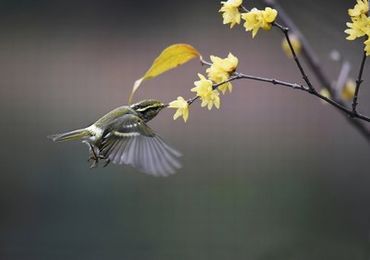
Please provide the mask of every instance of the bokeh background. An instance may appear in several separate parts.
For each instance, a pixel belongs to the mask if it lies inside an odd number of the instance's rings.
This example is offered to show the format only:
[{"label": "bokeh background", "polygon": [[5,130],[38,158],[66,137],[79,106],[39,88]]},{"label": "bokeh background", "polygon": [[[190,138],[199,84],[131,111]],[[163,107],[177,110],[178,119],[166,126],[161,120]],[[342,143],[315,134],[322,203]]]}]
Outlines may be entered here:
[{"label": "bokeh background", "polygon": [[[233,93],[222,97],[222,108],[218,111],[201,109],[199,103],[192,106],[188,123],[172,120],[172,111],[164,111],[150,124],[165,140],[183,152],[183,168],[176,175],[166,178],[156,178],[139,173],[128,167],[114,166],[90,170],[86,161],[88,155],[86,146],[76,143],[55,144],[46,139],[46,135],[89,125],[110,109],[126,103],[133,82],[142,75],[159,52],[170,43],[184,42],[192,44],[206,57],[212,54],[225,57],[229,51],[239,57],[241,72],[300,82],[300,77],[292,61],[286,58],[280,48],[281,35],[278,31],[260,32],[254,40],[241,27],[231,30],[222,24],[219,1],[96,1],[0,0],[0,110],[1,115],[0,234],[0,259],[311,259],[369,259],[370,239],[370,147],[363,137],[359,135],[335,109],[304,93],[249,81],[235,81]],[[353,65],[352,76],[356,75],[362,53],[362,43],[345,41],[346,9],[352,6],[354,1],[338,0],[317,1],[283,0],[282,5],[308,38],[319,55],[327,73],[335,80],[341,65],[328,59],[330,51],[336,49]],[[192,61],[184,66],[145,83],[135,99],[156,98],[168,102],[180,95],[188,97],[197,72],[204,72],[198,61]],[[360,106],[362,112],[370,115],[369,64],[365,68],[365,83],[361,91]],[[260,1],[247,1],[251,5],[263,6]]]}]

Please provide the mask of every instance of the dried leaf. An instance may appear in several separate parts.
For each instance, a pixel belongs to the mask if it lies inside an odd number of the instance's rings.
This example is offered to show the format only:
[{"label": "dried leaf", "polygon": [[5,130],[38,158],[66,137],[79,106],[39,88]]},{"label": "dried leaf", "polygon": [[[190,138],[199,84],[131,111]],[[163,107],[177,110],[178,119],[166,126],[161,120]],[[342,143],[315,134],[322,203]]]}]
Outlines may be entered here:
[{"label": "dried leaf", "polygon": [[200,56],[199,52],[192,46],[188,44],[173,44],[162,51],[160,55],[155,59],[152,65],[142,78],[136,80],[134,85],[129,99],[129,103],[131,103],[134,94],[141,85],[144,80],[150,79],[158,76],[163,73],[167,71],[175,68],[191,60],[192,59]]}]

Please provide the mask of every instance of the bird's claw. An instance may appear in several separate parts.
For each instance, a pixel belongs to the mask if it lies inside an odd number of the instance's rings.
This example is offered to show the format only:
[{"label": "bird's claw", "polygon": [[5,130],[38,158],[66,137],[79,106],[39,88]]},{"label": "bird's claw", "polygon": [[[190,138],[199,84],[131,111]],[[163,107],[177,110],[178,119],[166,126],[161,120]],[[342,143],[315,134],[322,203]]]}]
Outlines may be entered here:
[{"label": "bird's claw", "polygon": [[99,149],[95,148],[92,144],[88,143],[90,155],[87,161],[90,162],[92,162],[90,166],[90,169],[95,168],[98,166],[99,160],[105,160],[105,164],[102,166],[105,167],[110,163],[110,160],[104,156],[99,154]]},{"label": "bird's claw", "polygon": [[104,165],[102,166],[105,167],[109,164],[110,160],[105,158],[104,156],[100,155],[91,154],[87,161],[90,162],[92,162],[90,166],[90,169],[95,168],[98,166],[99,160],[106,160]]}]

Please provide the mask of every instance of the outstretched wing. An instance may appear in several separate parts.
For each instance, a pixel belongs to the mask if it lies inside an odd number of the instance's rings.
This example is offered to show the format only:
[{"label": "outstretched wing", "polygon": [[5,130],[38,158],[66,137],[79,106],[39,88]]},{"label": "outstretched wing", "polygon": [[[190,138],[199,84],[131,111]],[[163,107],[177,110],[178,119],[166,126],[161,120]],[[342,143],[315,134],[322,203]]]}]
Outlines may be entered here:
[{"label": "outstretched wing", "polygon": [[99,148],[100,154],[115,164],[127,164],[145,173],[157,176],[166,176],[175,173],[175,171],[181,167],[181,165],[178,159],[181,155],[180,153],[166,144],[150,127],[146,125],[144,121],[135,115],[128,114],[116,120],[112,125],[109,132],[103,137],[102,142]]}]

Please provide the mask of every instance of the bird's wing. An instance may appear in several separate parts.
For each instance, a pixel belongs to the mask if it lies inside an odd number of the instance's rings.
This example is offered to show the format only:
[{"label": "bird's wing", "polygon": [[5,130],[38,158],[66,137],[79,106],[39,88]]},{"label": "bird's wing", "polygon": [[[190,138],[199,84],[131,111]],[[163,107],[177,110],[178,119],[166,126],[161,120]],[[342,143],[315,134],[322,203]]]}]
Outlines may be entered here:
[{"label": "bird's wing", "polygon": [[180,153],[166,144],[150,127],[146,125],[144,121],[135,115],[128,114],[118,119],[113,123],[110,131],[103,136],[102,142],[99,148],[100,154],[115,164],[127,164],[145,173],[157,176],[166,176],[175,173],[175,171],[181,167],[181,165],[178,159],[181,155]]}]

